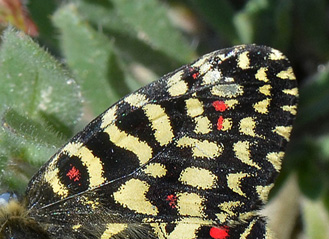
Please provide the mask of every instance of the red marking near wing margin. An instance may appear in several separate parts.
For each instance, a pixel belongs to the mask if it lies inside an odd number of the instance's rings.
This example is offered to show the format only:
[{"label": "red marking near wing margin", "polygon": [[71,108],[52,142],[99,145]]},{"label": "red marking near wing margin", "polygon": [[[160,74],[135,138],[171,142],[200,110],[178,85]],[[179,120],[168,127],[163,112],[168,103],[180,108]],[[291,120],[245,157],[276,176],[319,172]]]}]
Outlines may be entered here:
[{"label": "red marking near wing margin", "polygon": [[215,101],[211,104],[214,106],[214,107],[216,111],[224,112],[228,107],[228,105],[226,105],[224,101],[217,101],[219,100]]},{"label": "red marking near wing margin", "polygon": [[168,195],[166,199],[166,201],[169,201],[169,206],[172,208],[176,208],[177,196],[176,196],[172,194],[170,195]]},{"label": "red marking near wing margin", "polygon": [[72,167],[66,175],[67,176],[68,176],[71,181],[73,178],[73,181],[79,181],[81,178],[81,174],[79,170],[73,166]]},{"label": "red marking near wing margin", "polygon": [[[217,100],[212,103],[212,105],[215,109],[217,111],[224,112],[228,107],[228,105],[223,101],[221,101]],[[221,130],[223,126],[223,122],[224,120],[223,116],[219,116],[217,123],[217,129],[220,130]]]},{"label": "red marking near wing margin", "polygon": [[195,80],[199,75],[199,72],[194,73],[192,74],[192,78]]},{"label": "red marking near wing margin", "polygon": [[228,235],[229,230],[228,227],[222,227],[216,228],[218,227],[212,227],[209,232],[209,234],[212,238],[217,239],[224,239],[228,238],[229,234]]},{"label": "red marking near wing margin", "polygon": [[223,116],[221,116],[218,118],[217,125],[217,129],[220,130],[221,130],[223,126],[223,122],[224,120]]},{"label": "red marking near wing margin", "polygon": [[192,67],[191,67],[188,69],[190,74],[191,73],[192,73],[192,77],[194,80],[198,78],[197,77],[199,76],[200,73],[197,71],[198,70]]}]

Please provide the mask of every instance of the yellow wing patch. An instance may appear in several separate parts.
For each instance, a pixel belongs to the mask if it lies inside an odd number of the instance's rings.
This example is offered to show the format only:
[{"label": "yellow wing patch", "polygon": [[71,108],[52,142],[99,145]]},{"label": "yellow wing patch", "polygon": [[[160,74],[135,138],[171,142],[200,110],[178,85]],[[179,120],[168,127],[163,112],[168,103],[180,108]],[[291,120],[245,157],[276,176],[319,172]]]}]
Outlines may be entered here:
[{"label": "yellow wing patch", "polygon": [[290,66],[287,70],[282,71],[277,74],[277,78],[278,77],[282,79],[296,80],[294,79],[296,79],[294,73],[293,74],[293,70]]},{"label": "yellow wing patch", "polygon": [[277,126],[273,131],[273,132],[278,134],[279,135],[283,137],[288,141],[289,141],[290,134],[292,129],[292,126]]},{"label": "yellow wing patch", "polygon": [[127,228],[128,226],[127,224],[123,223],[109,223],[106,225],[106,229],[101,236],[101,239],[108,239],[117,234],[121,232]]},{"label": "yellow wing patch", "polygon": [[297,106],[295,105],[285,105],[280,107],[285,111],[289,112],[293,115],[296,115],[297,113]]},{"label": "yellow wing patch", "polygon": [[195,193],[189,193],[185,192],[183,193],[178,193],[177,196],[178,197],[177,202],[177,208],[179,212],[180,215],[187,216],[198,217],[202,217],[204,216],[203,207],[203,201],[206,200],[199,195]]},{"label": "yellow wing patch", "polygon": [[160,144],[162,146],[166,145],[171,142],[174,136],[172,130],[170,123],[170,120],[168,116],[160,105],[154,104],[148,104],[143,107],[143,108],[151,124],[152,129],[156,132],[154,134],[155,138]]},{"label": "yellow wing patch", "polygon": [[146,174],[155,178],[159,178],[165,176],[167,172],[167,170],[163,164],[157,163],[152,163],[148,164],[144,170],[143,170]]},{"label": "yellow wing patch", "polygon": [[168,91],[171,96],[177,96],[185,94],[187,92],[188,88],[187,84],[181,79],[182,77],[183,71],[179,71],[174,74],[174,75],[170,77],[167,84],[168,84]]},{"label": "yellow wing patch", "polygon": [[67,188],[60,180],[58,176],[59,170],[59,169],[55,167],[55,161],[51,162],[47,169],[45,173],[44,178],[46,181],[50,186],[55,194],[61,197],[62,198],[64,198],[68,196],[69,192]]},{"label": "yellow wing patch", "polygon": [[203,109],[203,105],[200,100],[193,98],[185,100],[186,104],[187,115],[193,118],[194,117],[201,115],[204,111]]},{"label": "yellow wing patch", "polygon": [[256,186],[256,192],[258,193],[259,197],[264,203],[267,202],[269,193],[272,188],[274,185],[275,184],[271,184],[266,186],[262,186],[260,185]]},{"label": "yellow wing patch", "polygon": [[256,123],[255,119],[251,117],[247,117],[240,120],[239,129],[240,133],[251,136],[255,137],[256,135],[255,131]]},{"label": "yellow wing patch", "polygon": [[298,89],[297,88],[293,88],[291,89],[285,89],[282,91],[283,93],[295,96],[299,95],[298,94]]},{"label": "yellow wing patch", "polygon": [[135,211],[138,213],[150,215],[157,215],[158,211],[158,209],[153,205],[151,203],[146,197],[146,193],[147,193],[150,186],[149,184],[143,181],[136,179],[131,179],[128,181],[120,187],[118,191],[113,193],[113,198],[114,196],[115,201],[123,206]]},{"label": "yellow wing patch", "polygon": [[271,152],[266,155],[266,159],[271,163],[277,172],[279,172],[281,169],[282,160],[284,156],[284,152]]},{"label": "yellow wing patch", "polygon": [[267,98],[254,104],[253,106],[256,112],[263,114],[267,114],[269,111],[269,107],[271,99],[269,98]]},{"label": "yellow wing patch", "polygon": [[259,92],[267,96],[270,96],[271,94],[271,92],[272,86],[268,84],[267,84],[265,85],[264,85],[260,87],[259,88]]},{"label": "yellow wing patch", "polygon": [[242,196],[246,197],[245,193],[241,190],[241,180],[249,175],[247,174],[249,173],[232,173],[227,175],[227,183],[229,188],[234,192]]},{"label": "yellow wing patch", "polygon": [[105,113],[102,118],[101,128],[104,128],[110,124],[111,124],[115,121],[117,116],[116,115],[117,107],[118,109],[117,105],[114,105],[114,106],[108,109]]},{"label": "yellow wing patch", "polygon": [[95,187],[100,185],[106,181],[106,180],[102,175],[103,170],[103,166],[100,158],[96,157],[92,152],[81,143],[75,143],[71,142],[66,145],[63,149],[63,151],[67,153],[70,157],[74,156],[78,157],[86,168],[89,176],[89,187]]},{"label": "yellow wing patch", "polygon": [[130,95],[125,98],[124,97],[124,101],[130,104],[131,106],[140,107],[148,103],[148,101],[145,95],[137,93],[135,93]]},{"label": "yellow wing patch", "polygon": [[269,82],[269,78],[268,80],[266,72],[269,69],[266,67],[261,67],[263,68],[259,68],[255,76],[256,79],[260,81],[267,82]]},{"label": "yellow wing patch", "polygon": [[190,138],[186,136],[184,136],[177,141],[177,146],[180,147],[189,147],[192,149],[192,153],[194,157],[208,158],[212,158],[217,157],[222,154],[223,149],[221,146],[213,142],[209,142],[208,140],[203,140],[203,141],[196,139]]},{"label": "yellow wing patch", "polygon": [[213,188],[216,184],[217,178],[218,177],[208,170],[203,168],[191,167],[187,167],[189,168],[184,169],[181,174],[179,179],[183,184],[190,185],[197,188],[202,189],[209,189]]},{"label": "yellow wing patch", "polygon": [[246,141],[238,141],[233,145],[233,149],[237,158],[242,162],[246,164],[254,167],[258,169],[261,169],[259,165],[252,161],[250,151],[250,142]]},{"label": "yellow wing patch", "polygon": [[242,69],[248,69],[250,66],[250,60],[248,56],[249,52],[248,51],[244,51],[246,52],[241,53],[238,58],[238,66]]},{"label": "yellow wing patch", "polygon": [[107,127],[104,130],[109,136],[112,143],[113,143],[119,147],[123,148],[130,151],[135,154],[138,158],[140,162],[140,166],[146,163],[151,159],[152,155],[152,149],[147,143],[140,140],[136,137],[128,134],[123,131],[122,131],[116,126],[112,124]]},{"label": "yellow wing patch", "polygon": [[205,134],[209,133],[211,130],[211,123],[209,119],[207,117],[203,116],[199,116],[194,119],[196,125],[194,131],[194,132],[198,134],[198,133]]}]

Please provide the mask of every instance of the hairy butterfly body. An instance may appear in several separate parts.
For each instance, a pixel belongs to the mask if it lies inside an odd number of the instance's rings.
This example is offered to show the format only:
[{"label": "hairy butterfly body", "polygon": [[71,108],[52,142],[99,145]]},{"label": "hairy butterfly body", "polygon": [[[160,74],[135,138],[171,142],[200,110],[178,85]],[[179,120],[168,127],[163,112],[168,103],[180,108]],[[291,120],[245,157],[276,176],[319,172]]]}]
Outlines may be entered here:
[{"label": "hairy butterfly body", "polygon": [[297,90],[296,81],[288,60],[278,51],[264,46],[242,45],[209,53],[191,64],[184,66],[141,89],[125,97],[98,117],[53,156],[37,173],[30,182],[23,202],[12,201],[0,209],[1,238],[74,238],[78,239],[139,238],[207,238],[211,239],[260,238],[272,238],[264,220],[257,212],[266,202],[268,194],[281,167],[281,162],[296,113]]}]

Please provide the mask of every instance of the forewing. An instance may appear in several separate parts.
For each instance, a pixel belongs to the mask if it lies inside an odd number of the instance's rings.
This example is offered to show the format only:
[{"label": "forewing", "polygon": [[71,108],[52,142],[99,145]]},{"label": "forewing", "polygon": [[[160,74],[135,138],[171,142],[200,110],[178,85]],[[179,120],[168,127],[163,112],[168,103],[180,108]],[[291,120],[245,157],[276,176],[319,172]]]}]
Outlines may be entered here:
[{"label": "forewing", "polygon": [[266,202],[269,191],[281,167],[281,162],[296,112],[297,90],[295,78],[288,60],[278,51],[267,47],[251,45],[244,45],[217,51],[206,55],[194,62],[166,75],[159,80],[127,96],[99,116],[59,151],[32,179],[27,190],[28,205],[31,216],[45,223],[56,225],[73,234],[90,231],[91,225],[98,225],[92,236],[106,238],[114,235],[145,238],[146,233],[161,238],[206,238],[225,238],[229,236],[236,238],[244,233],[257,233],[259,238],[268,238],[265,223],[257,215],[257,210]]}]

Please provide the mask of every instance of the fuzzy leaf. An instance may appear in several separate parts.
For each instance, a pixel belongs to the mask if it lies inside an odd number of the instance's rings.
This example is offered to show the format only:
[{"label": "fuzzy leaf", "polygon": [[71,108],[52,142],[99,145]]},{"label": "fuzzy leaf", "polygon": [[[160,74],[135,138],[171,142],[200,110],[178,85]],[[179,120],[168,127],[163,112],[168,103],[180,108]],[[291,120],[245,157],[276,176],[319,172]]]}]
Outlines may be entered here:
[{"label": "fuzzy leaf", "polygon": [[82,19],[74,4],[69,4],[59,9],[54,16],[53,20],[55,24],[61,31],[62,48],[68,64],[77,77],[79,82],[82,87],[83,94],[90,105],[94,115],[98,115],[124,95],[130,91],[125,81],[125,76],[121,68],[120,63],[115,53],[111,42],[101,32],[97,32],[86,22]]},{"label": "fuzzy leaf", "polygon": [[123,21],[129,24],[132,29],[136,32],[140,39],[151,45],[154,49],[162,51],[172,57],[182,62],[186,62],[190,60],[194,53],[187,43],[182,37],[176,28],[174,28],[168,18],[164,5],[155,0],[134,1],[124,0],[111,0],[116,8],[118,14],[122,17]]}]

